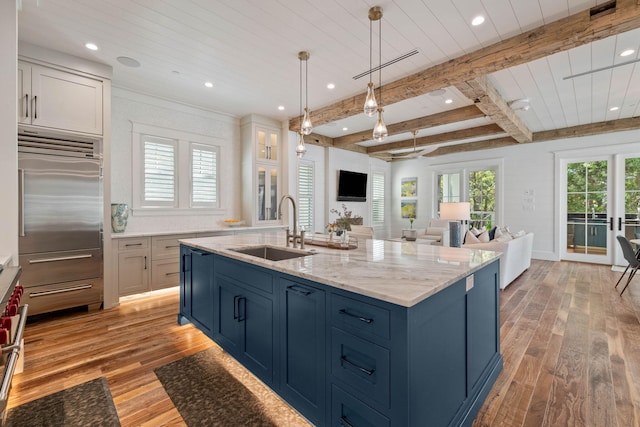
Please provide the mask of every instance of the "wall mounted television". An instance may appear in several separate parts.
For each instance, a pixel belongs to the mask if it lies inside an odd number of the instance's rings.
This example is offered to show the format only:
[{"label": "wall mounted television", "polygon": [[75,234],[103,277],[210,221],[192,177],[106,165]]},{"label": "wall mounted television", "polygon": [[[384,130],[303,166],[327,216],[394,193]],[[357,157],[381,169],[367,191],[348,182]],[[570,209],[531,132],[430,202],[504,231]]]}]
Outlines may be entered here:
[{"label": "wall mounted television", "polygon": [[367,175],[368,174],[343,170],[338,170],[338,184],[337,201],[342,201],[365,202],[366,200],[367,186]]}]

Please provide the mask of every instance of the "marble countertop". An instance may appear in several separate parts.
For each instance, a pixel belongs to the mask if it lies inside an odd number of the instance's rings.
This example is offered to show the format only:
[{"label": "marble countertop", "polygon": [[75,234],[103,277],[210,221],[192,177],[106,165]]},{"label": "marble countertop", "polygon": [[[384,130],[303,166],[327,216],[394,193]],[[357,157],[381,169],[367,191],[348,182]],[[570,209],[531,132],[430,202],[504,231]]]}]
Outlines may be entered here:
[{"label": "marble countertop", "polygon": [[194,229],[186,230],[182,229],[174,230],[165,230],[145,231],[135,232],[111,233],[111,239],[127,238],[144,237],[174,235],[187,234],[204,233],[221,232],[270,231],[275,231],[287,228],[287,225],[273,225],[271,226],[227,226],[213,227],[201,229]]},{"label": "marble countertop", "polygon": [[180,240],[183,244],[222,255],[273,270],[403,306],[411,307],[497,259],[501,253],[476,249],[456,248],[419,244],[412,242],[398,242],[370,239],[360,240],[358,249],[346,250],[307,245],[304,250],[315,254],[289,260],[271,261],[236,252],[230,249],[263,245],[285,247],[285,233],[265,233],[263,234],[245,234]]}]

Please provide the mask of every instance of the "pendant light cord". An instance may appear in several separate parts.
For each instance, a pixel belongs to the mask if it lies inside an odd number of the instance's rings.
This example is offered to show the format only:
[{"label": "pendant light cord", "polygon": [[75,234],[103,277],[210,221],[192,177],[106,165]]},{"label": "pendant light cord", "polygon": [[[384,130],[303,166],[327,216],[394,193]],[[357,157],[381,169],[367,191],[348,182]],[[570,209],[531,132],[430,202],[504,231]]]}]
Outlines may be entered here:
[{"label": "pendant light cord", "polygon": [[370,79],[370,83],[372,83],[372,23],[371,19],[369,20],[370,24],[370,68],[369,73]]},{"label": "pendant light cord", "polygon": [[382,19],[380,16],[379,23],[379,101],[379,105],[381,109],[383,105],[382,95],[381,74],[382,63],[381,60],[381,23]]},{"label": "pendant light cord", "polygon": [[305,61],[305,108],[308,115],[308,57]]},{"label": "pendant light cord", "polygon": [[300,115],[301,125],[300,131],[302,132],[302,129],[304,125],[304,119],[302,113],[302,59],[300,59],[300,107],[299,111]]}]

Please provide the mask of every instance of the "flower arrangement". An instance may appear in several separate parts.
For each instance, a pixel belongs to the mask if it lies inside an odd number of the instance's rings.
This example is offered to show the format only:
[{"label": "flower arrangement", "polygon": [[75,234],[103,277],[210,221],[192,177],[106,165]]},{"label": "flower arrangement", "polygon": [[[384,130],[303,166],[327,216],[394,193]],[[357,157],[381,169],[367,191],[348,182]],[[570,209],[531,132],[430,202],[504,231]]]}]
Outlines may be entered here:
[{"label": "flower arrangement", "polygon": [[362,224],[362,217],[358,215],[353,215],[353,212],[347,208],[346,204],[342,204],[342,212],[336,209],[331,209],[330,212],[336,214],[338,217],[334,223],[337,227],[337,231],[342,230],[351,230],[351,224]]},{"label": "flower arrangement", "polygon": [[330,233],[336,232],[338,228],[336,223],[330,223],[326,225],[327,232]]},{"label": "flower arrangement", "polygon": [[411,217],[409,219],[410,225],[410,229],[412,229],[413,221],[414,223],[415,218]]}]

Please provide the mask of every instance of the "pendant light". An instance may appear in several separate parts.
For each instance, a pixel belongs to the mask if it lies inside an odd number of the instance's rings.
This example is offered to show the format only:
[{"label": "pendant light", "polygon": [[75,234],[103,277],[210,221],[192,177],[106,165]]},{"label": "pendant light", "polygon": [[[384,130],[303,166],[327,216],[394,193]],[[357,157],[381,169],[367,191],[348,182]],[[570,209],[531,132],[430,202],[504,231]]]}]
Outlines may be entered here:
[{"label": "pendant light", "polygon": [[[312,129],[311,123],[307,106],[304,110],[304,115],[301,123],[301,127],[299,132],[299,137],[298,144],[296,148],[296,154],[298,158],[302,158],[306,152],[306,149],[304,141],[304,135],[307,135],[311,133]],[[309,57],[309,53],[306,51],[302,51],[298,53],[298,57],[300,61],[300,116],[302,116],[302,102],[303,86],[302,82],[303,78],[302,67],[302,61],[308,61]]]},{"label": "pendant light", "polygon": [[[369,12],[370,26],[372,21],[376,19],[379,23],[379,65],[378,69],[379,77],[379,98],[380,102],[375,111],[377,112],[377,118],[375,126],[373,130],[373,139],[377,142],[382,142],[388,135],[387,129],[383,118],[382,95],[381,72],[382,67],[381,56],[381,42],[382,38],[381,33],[381,19],[383,15],[382,8],[378,6],[370,8]],[[371,33],[371,26],[370,28],[370,35]]]},{"label": "pendant light", "polygon": [[[311,134],[313,128],[310,117],[310,113],[308,107],[308,60],[310,56],[308,51],[301,51],[298,55],[300,60],[301,76],[301,82],[302,80],[302,63],[304,60],[305,66],[305,101],[304,116],[302,122],[302,131],[305,136]],[[302,90],[302,81],[301,83],[301,92]]]},{"label": "pendant light", "polygon": [[372,81],[372,22],[375,20],[380,20],[382,13],[382,9],[379,7],[372,7],[369,11],[368,15],[370,22],[370,52],[369,82],[367,88],[367,93],[364,105],[364,111],[365,115],[369,117],[373,117],[376,113],[378,106],[377,102],[376,102],[374,85]]}]

